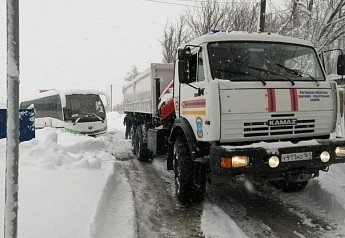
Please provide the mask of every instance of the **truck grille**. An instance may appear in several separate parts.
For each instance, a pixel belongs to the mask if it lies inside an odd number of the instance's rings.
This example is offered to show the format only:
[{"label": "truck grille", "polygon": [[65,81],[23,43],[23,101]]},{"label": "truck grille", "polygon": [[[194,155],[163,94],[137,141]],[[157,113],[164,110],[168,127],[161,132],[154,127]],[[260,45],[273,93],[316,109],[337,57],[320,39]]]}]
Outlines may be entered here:
[{"label": "truck grille", "polygon": [[300,134],[313,133],[314,131],[315,126],[315,122],[314,118],[309,120],[297,120],[296,125],[288,125],[272,126],[268,126],[268,122],[248,122],[244,123],[244,137],[249,137],[272,136],[285,135]]}]

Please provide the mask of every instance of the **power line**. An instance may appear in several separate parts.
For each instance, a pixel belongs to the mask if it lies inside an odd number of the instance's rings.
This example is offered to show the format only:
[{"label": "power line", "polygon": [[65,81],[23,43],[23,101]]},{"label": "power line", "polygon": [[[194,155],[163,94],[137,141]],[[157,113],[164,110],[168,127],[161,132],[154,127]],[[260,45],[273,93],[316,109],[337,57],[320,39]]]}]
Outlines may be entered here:
[{"label": "power line", "polygon": [[152,2],[164,4],[175,5],[189,7],[199,7],[195,5],[182,4],[174,2],[169,2],[157,0],[145,0],[143,1]]},{"label": "power line", "polygon": [[[229,3],[227,4],[232,3],[257,3],[261,1],[257,0],[251,0],[245,1],[247,0],[241,1],[233,1],[229,0],[231,1],[217,1],[217,3],[226,3],[224,4]],[[210,1],[204,0],[176,0],[175,1],[183,2],[187,2],[202,3],[206,3]]]},{"label": "power line", "polygon": [[[209,1],[205,0],[174,0],[178,2],[174,2],[158,0],[142,0],[144,1],[157,3],[164,4],[173,5],[189,7],[200,8],[200,6],[196,5],[192,5],[184,3],[177,3],[180,2],[185,2],[198,4],[201,3],[206,3]],[[228,2],[224,1],[217,1],[217,3],[225,4],[234,3],[258,3],[258,1],[254,1],[250,0],[252,1],[232,1]]]}]

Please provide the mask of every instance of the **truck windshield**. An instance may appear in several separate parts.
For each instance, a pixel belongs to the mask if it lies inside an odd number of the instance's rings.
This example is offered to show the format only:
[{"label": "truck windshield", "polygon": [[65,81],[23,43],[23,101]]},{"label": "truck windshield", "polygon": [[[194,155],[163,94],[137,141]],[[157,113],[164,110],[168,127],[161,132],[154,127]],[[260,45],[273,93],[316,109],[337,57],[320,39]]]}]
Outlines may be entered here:
[{"label": "truck windshield", "polygon": [[82,117],[87,115],[94,114],[101,118],[105,118],[105,111],[104,106],[101,99],[99,95],[89,94],[75,94],[71,95],[66,95],[66,108],[64,109],[65,115],[65,120],[77,119],[78,117]]},{"label": "truck windshield", "polygon": [[323,81],[325,78],[314,49],[310,47],[283,43],[261,42],[214,42],[208,44],[208,52],[211,74],[213,79],[227,79],[233,81],[245,81],[254,80],[275,81],[279,80],[284,81]]}]

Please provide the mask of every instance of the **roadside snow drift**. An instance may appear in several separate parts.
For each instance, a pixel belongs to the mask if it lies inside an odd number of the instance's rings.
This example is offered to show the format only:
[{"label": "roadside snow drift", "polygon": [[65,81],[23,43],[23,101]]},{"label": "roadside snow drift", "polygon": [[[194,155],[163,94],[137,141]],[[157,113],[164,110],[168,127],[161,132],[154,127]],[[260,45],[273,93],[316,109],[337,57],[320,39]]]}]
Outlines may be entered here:
[{"label": "roadside snow drift", "polygon": [[224,238],[228,237],[245,238],[246,236],[240,228],[236,224],[222,209],[215,205],[210,204],[206,199],[204,205],[204,209],[202,214],[201,223],[201,228],[206,238]]},{"label": "roadside snow drift", "polygon": [[[114,160],[113,156],[104,152],[105,144],[99,139],[85,136],[67,135],[61,130],[49,128],[37,131],[37,138],[20,144],[19,189],[19,202],[18,237],[89,237],[89,224],[93,219],[99,199],[103,191],[104,184],[113,170],[112,165],[107,165],[103,160]],[[0,196],[4,198],[4,185],[6,149],[6,138],[0,141],[0,185],[1,189]],[[69,146],[64,146],[59,142],[60,136],[69,138],[68,142]],[[0,212],[0,236],[3,237],[3,212]],[[4,208],[4,201],[0,198],[0,207]],[[89,146],[94,143],[99,146]]]}]

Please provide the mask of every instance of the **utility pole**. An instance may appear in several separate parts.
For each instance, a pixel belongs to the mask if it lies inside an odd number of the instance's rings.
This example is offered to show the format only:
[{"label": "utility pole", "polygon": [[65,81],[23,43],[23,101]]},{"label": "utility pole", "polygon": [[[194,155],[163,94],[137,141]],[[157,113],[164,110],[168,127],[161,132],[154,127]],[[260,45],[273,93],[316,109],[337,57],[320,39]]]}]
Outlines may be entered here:
[{"label": "utility pole", "polygon": [[6,153],[5,198],[4,232],[4,238],[17,238],[17,226],[18,204],[18,172],[19,150],[19,0],[7,0],[7,130]]},{"label": "utility pole", "polygon": [[113,86],[111,83],[110,87],[111,85],[111,103],[110,101],[111,109],[111,113],[113,110],[113,93],[112,86]]},{"label": "utility pole", "polygon": [[266,0],[261,0],[260,11],[259,26],[259,30],[260,32],[264,32],[265,30],[265,20],[266,4]]}]

